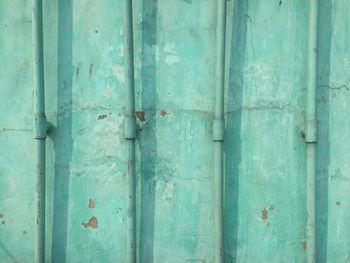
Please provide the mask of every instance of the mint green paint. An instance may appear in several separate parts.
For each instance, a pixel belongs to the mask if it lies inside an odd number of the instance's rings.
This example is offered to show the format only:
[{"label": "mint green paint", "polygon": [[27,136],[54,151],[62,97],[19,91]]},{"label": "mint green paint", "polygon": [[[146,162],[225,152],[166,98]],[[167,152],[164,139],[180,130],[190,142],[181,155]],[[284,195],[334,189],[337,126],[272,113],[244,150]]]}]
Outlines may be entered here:
[{"label": "mint green paint", "polygon": [[316,253],[315,249],[316,235],[315,229],[316,225],[316,213],[315,209],[316,187],[315,189],[316,181],[316,168],[317,118],[316,112],[317,110],[317,56],[318,22],[318,10],[319,8],[317,0],[309,0],[309,18],[308,22],[309,26],[308,37],[309,35],[308,44],[308,81],[306,91],[306,117],[305,128],[306,156],[306,195],[307,209],[306,236],[305,246],[307,251],[307,262],[316,262]]},{"label": "mint green paint", "polygon": [[[306,125],[309,51],[309,0],[277,0],[249,1],[229,0],[227,6],[224,107],[225,113],[223,226],[224,230],[224,262],[307,262],[312,249],[307,231],[308,217],[307,178],[307,146],[302,135]],[[53,126],[46,141],[46,262],[128,262],[128,251],[128,143],[125,139],[127,82],[124,43],[125,14],[124,1],[105,0],[47,1],[43,2],[44,26],[45,99],[47,119]],[[133,0],[135,97],[135,110],[145,114],[138,113],[135,151],[136,197],[136,262],[215,262],[218,234],[215,226],[216,210],[215,206],[213,121],[215,116],[217,50],[218,2],[209,0]],[[32,2],[23,0],[2,0],[0,4],[0,58],[3,64],[0,74],[0,169],[0,262],[34,262],[35,206],[35,185],[34,96],[32,42]],[[350,3],[345,0],[319,1],[317,69],[317,91],[316,198],[315,221],[316,262],[346,262],[349,256],[349,142],[350,127],[347,115],[350,103],[348,74],[350,57],[349,22]],[[89,199],[93,200],[95,208],[89,208]]]},{"label": "mint green paint", "polygon": [[133,0],[125,0],[124,27],[124,46],[125,68],[125,77],[124,81],[126,89],[125,104],[126,111],[125,126],[125,137],[127,145],[128,156],[127,165],[127,230],[127,239],[128,261],[131,263],[136,263],[137,254],[136,227],[136,191],[135,156],[136,125],[135,108],[135,84],[134,77],[135,79],[134,68],[134,42],[133,19]]},{"label": "mint green paint", "polygon": [[33,76],[34,98],[34,127],[35,137],[34,135],[36,151],[35,170],[36,175],[35,180],[35,204],[36,208],[35,215],[35,234],[34,261],[37,263],[45,263],[45,234],[46,228],[45,230],[46,186],[46,141],[49,125],[46,118],[45,109],[45,73],[43,41],[43,17],[42,13],[43,9],[41,0],[34,0],[32,8],[32,27],[33,33],[32,38],[33,54],[32,58],[33,62]]},{"label": "mint green paint", "polygon": [[214,214],[216,243],[215,246],[215,263],[224,263],[224,233],[223,210],[224,186],[224,156],[223,149],[225,124],[224,119],[224,113],[225,73],[226,28],[226,0],[220,0],[217,4],[216,39],[215,82],[215,105],[213,125],[212,129],[214,145],[214,200],[215,216]]}]

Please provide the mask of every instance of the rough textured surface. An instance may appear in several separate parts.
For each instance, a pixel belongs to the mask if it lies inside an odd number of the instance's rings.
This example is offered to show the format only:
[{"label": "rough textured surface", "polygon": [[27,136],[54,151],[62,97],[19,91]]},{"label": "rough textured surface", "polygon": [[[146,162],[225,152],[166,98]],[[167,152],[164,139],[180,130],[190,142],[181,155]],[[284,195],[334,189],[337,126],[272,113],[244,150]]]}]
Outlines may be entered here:
[{"label": "rough textured surface", "polygon": [[[225,152],[225,262],[305,262],[308,245],[305,241],[306,208],[305,189],[305,144],[300,132],[304,124],[307,53],[308,3],[304,0],[274,0],[252,1],[228,0],[227,55],[227,86],[225,94],[226,129]],[[45,0],[44,5],[45,34],[46,98],[48,119],[54,126],[47,144],[47,262],[126,262],[126,153],[124,145],[124,92],[123,3],[115,0],[53,1]],[[213,0],[135,0],[135,55],[137,139],[137,217],[139,262],[214,262],[213,165],[212,123],[214,103],[215,45],[216,5]],[[0,59],[4,66],[0,73],[0,255],[0,263],[33,262],[34,216],[34,161],[31,29],[31,3],[25,0],[1,0],[0,5]],[[350,124],[348,116],[350,101],[350,57],[349,22],[350,2],[343,0],[320,0],[318,103],[319,128],[317,184],[317,262],[345,262],[350,258],[349,231],[350,227],[349,180],[349,146]]]}]

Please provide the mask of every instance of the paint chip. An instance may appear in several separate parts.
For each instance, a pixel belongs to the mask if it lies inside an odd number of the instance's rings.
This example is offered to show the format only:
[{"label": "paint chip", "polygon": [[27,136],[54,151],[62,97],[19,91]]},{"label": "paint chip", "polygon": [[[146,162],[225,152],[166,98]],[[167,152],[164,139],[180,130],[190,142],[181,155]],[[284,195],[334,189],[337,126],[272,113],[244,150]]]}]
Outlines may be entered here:
[{"label": "paint chip", "polygon": [[264,208],[262,211],[261,217],[264,221],[265,220],[268,218],[268,211]]},{"label": "paint chip", "polygon": [[98,221],[96,217],[94,216],[93,216],[89,219],[88,223],[83,223],[81,224],[85,227],[84,228],[92,227],[91,228],[97,229],[98,227]]},{"label": "paint chip", "polygon": [[305,251],[308,247],[307,244],[307,242],[306,241],[301,241],[301,243]]},{"label": "paint chip", "polygon": [[139,121],[144,122],[145,120],[145,112],[141,111],[137,111],[136,110],[135,115],[138,119]]},{"label": "paint chip", "polygon": [[164,110],[161,110],[160,113],[161,116],[164,117],[169,114],[169,113]]},{"label": "paint chip", "polygon": [[99,115],[98,118],[98,120],[103,120],[107,118],[109,116],[106,114],[102,114],[104,115]]},{"label": "paint chip", "polygon": [[167,55],[165,59],[165,63],[169,65],[169,66],[173,66],[172,65],[180,62],[180,60],[178,56],[176,55]]},{"label": "paint chip", "polygon": [[90,209],[95,208],[95,205],[93,200],[91,199],[89,199],[89,205],[88,206]]}]

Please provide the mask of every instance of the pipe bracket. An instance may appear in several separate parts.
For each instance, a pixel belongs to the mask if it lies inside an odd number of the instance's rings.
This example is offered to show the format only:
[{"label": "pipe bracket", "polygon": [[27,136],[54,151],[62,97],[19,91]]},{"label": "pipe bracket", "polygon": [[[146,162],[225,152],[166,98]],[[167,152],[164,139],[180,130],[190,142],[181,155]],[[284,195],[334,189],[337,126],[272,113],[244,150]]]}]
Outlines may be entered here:
[{"label": "pipe bracket", "polygon": [[40,113],[35,115],[35,135],[34,139],[43,140],[47,138],[48,132],[52,126],[49,122],[47,122],[46,116],[44,113]]},{"label": "pipe bracket", "polygon": [[317,141],[317,123],[316,119],[311,119],[313,120],[308,120],[306,121],[305,132],[305,142],[308,143],[316,143]]},{"label": "pipe bracket", "polygon": [[128,140],[134,140],[136,137],[136,120],[135,116],[127,116],[125,122],[125,139]]},{"label": "pipe bracket", "polygon": [[225,131],[225,123],[224,119],[215,119],[213,122],[213,141],[217,141],[222,142],[224,141]]}]

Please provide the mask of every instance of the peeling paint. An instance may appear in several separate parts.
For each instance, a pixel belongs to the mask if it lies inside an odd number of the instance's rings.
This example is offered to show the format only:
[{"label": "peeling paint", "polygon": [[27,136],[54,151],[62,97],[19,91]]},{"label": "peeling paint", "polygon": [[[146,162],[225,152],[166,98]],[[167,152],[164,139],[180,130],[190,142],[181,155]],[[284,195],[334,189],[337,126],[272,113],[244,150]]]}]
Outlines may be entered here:
[{"label": "peeling paint", "polygon": [[169,114],[169,113],[164,110],[161,110],[160,113],[161,116],[164,117]]},{"label": "peeling paint", "polygon": [[178,63],[179,63],[180,60],[178,56],[174,55],[167,55],[165,59],[165,63],[171,66],[172,65]]},{"label": "peeling paint", "polygon": [[95,204],[93,200],[91,199],[89,199],[89,205],[88,206],[90,209],[95,208]]},{"label": "peeling paint", "polygon": [[305,250],[309,247],[308,246],[306,241],[301,241],[301,243],[303,247],[304,251]]},{"label": "peeling paint", "polygon": [[262,209],[261,218],[264,220],[268,219],[268,212],[264,207],[263,211]]},{"label": "peeling paint", "polygon": [[88,228],[90,227],[96,229],[99,227],[97,218],[94,216],[93,216],[89,219],[88,223],[83,223],[81,224],[85,227],[83,228]]},{"label": "peeling paint", "polygon": [[144,122],[145,120],[145,112],[141,111],[137,111],[136,110],[135,115],[140,122]]},{"label": "peeling paint", "polygon": [[98,118],[98,120],[103,120],[107,118],[109,116],[106,114],[102,114],[104,115],[99,115]]}]

